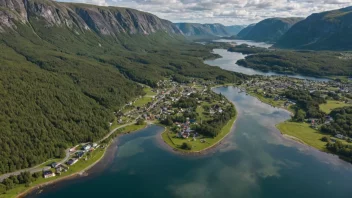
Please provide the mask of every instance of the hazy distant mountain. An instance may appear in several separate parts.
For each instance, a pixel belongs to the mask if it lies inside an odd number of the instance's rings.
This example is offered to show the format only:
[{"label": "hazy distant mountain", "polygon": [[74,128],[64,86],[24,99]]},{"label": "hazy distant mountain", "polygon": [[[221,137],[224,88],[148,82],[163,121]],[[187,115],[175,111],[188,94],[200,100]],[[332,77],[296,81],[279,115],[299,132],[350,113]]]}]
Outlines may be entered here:
[{"label": "hazy distant mountain", "polygon": [[251,24],[249,25],[245,28],[240,31],[237,35],[238,37],[243,38],[251,31],[256,24]]},{"label": "hazy distant mountain", "polygon": [[229,26],[225,26],[225,28],[228,33],[228,34],[232,35],[236,35],[245,28],[248,26],[245,25],[233,25]]},{"label": "hazy distant mountain", "polygon": [[306,19],[298,23],[291,28],[273,47],[288,48],[304,49],[325,50],[352,50],[352,6],[342,9],[336,10],[313,14]]},{"label": "hazy distant mountain", "polygon": [[270,18],[259,22],[252,28],[251,28],[249,32],[243,36],[239,37],[246,40],[251,40],[265,42],[275,42],[290,29],[293,25],[302,20],[304,19],[302,18]]},{"label": "hazy distant mountain", "polygon": [[227,31],[225,26],[221,24],[209,24],[189,23],[175,23],[176,26],[182,31],[185,36],[201,36],[205,37],[206,36],[210,37],[221,36],[230,36],[230,35]]}]

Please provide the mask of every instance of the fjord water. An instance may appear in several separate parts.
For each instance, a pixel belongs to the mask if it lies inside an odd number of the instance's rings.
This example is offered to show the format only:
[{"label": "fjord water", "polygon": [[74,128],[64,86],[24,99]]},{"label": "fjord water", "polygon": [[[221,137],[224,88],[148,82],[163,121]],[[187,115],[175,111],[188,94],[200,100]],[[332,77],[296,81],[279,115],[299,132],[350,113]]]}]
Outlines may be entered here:
[{"label": "fjord water", "polygon": [[282,137],[275,127],[277,123],[284,121],[290,117],[288,112],[267,105],[233,87],[223,87],[215,89],[216,93],[221,93],[235,103],[239,115],[230,135],[216,148],[206,154],[194,156],[185,156],[172,152],[160,139],[160,134],[164,128],[157,126],[151,126],[139,132],[121,136],[111,148],[103,161],[90,171],[88,176],[76,178],[46,187],[40,194],[33,193],[27,197],[43,198],[82,197],[88,198],[107,197],[121,197],[125,198],[156,197],[164,198],[169,197],[206,197],[275,198],[312,198],[319,197],[350,198],[352,194],[352,165],[339,159],[335,156],[321,152]]},{"label": "fjord water", "polygon": [[[328,79],[311,77],[307,76],[297,75],[286,75],[273,72],[262,72],[262,71],[244,67],[236,64],[238,60],[245,59],[246,55],[236,52],[230,52],[225,49],[215,49],[214,48],[213,53],[218,54],[222,57],[217,59],[211,60],[206,60],[205,63],[206,64],[213,66],[217,66],[223,69],[230,71],[232,71],[249,75],[253,75],[274,76],[272,75],[279,76],[285,76],[300,79],[304,79],[318,81],[328,81]],[[267,43],[250,41],[244,40],[231,40],[219,39],[221,40],[216,40],[216,42],[221,42],[236,43],[236,45],[247,44],[251,46],[261,47],[264,48],[268,48],[272,46],[272,45]]]}]

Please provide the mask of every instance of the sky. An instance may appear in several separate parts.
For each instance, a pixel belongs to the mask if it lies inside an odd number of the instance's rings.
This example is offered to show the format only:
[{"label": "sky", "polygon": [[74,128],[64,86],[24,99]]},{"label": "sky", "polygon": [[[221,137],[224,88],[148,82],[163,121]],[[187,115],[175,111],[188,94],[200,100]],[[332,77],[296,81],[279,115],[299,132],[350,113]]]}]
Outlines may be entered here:
[{"label": "sky", "polygon": [[313,13],[342,8],[348,6],[352,6],[352,0],[58,0],[58,1],[86,3],[104,6],[112,6],[127,7],[136,9],[154,14],[161,18],[169,20],[173,22],[185,22],[208,23],[221,23],[225,25],[246,25],[258,22],[264,19],[274,17],[306,17]]}]

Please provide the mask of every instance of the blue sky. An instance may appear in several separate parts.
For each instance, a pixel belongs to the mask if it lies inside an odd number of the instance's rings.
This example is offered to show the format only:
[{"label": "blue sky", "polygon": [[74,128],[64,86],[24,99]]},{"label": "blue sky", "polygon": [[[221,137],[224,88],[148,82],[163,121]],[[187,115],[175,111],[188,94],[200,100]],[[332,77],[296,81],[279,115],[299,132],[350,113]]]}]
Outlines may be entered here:
[{"label": "blue sky", "polygon": [[226,25],[249,24],[254,23],[266,18],[275,17],[289,17],[294,16],[305,17],[313,13],[345,7],[352,6],[352,0],[60,0],[58,1],[87,3],[92,4],[106,6],[113,6],[128,7],[152,13],[162,18],[175,22],[187,22],[210,23],[221,23]]}]

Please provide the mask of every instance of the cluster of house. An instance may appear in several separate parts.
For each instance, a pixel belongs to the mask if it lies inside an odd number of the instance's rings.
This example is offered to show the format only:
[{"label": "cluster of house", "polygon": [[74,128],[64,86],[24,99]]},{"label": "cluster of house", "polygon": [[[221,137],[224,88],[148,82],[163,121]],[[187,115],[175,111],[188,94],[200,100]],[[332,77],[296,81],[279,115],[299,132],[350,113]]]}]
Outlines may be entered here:
[{"label": "cluster of house", "polygon": [[191,135],[194,138],[198,136],[198,133],[197,133],[192,130],[191,129],[190,124],[191,126],[191,122],[189,118],[186,119],[188,120],[184,123],[179,123],[177,122],[175,123],[179,129],[179,133],[178,131],[177,136],[178,138],[182,138],[186,139],[190,137]]},{"label": "cluster of house", "polygon": [[55,171],[53,171],[50,169],[44,169],[43,172],[43,177],[46,178],[55,177],[53,176],[59,175],[63,172],[67,172],[68,168],[78,162],[79,159],[82,158],[85,153],[92,151],[95,149],[99,148],[100,145],[96,144],[98,143],[93,143],[91,144],[86,144],[82,146],[81,150],[80,150],[76,152],[76,147],[70,149],[70,152],[74,152],[75,157],[74,157],[70,159],[66,162],[66,165],[54,162],[50,165],[52,169],[55,169]]}]

